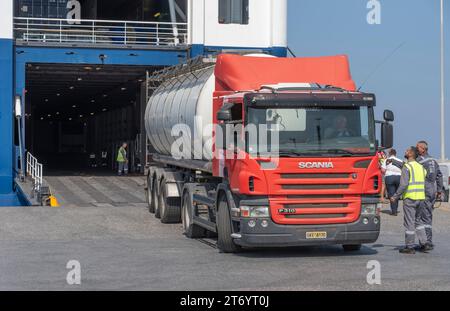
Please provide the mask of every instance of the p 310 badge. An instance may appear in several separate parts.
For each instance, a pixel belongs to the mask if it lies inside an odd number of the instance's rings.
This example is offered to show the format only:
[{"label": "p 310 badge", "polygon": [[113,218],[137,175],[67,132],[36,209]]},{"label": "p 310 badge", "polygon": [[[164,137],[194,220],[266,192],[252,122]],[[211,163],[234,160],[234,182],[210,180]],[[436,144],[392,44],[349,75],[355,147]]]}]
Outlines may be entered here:
[{"label": "p 310 badge", "polygon": [[279,214],[296,214],[296,209],[284,208],[282,208],[278,210]]}]

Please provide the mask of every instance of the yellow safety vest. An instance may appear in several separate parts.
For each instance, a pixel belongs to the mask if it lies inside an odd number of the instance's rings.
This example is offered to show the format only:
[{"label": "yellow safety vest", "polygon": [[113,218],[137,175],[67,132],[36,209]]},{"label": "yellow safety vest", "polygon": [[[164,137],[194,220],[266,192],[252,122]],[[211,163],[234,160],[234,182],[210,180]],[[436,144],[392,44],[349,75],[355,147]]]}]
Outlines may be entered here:
[{"label": "yellow safety vest", "polygon": [[126,152],[124,148],[122,147],[120,147],[118,153],[117,158],[117,162],[125,162],[125,159],[124,154],[126,154]]},{"label": "yellow safety vest", "polygon": [[418,200],[425,200],[425,183],[426,171],[422,165],[415,161],[404,164],[409,169],[409,184],[406,190],[403,195],[403,199]]}]

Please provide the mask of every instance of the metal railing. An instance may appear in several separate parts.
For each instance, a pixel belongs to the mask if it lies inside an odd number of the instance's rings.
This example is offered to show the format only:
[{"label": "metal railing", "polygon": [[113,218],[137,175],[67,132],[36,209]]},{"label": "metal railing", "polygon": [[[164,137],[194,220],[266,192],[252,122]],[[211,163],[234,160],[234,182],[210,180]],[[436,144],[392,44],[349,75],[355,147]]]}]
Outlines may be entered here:
[{"label": "metal railing", "polygon": [[169,46],[186,45],[188,40],[188,23],[154,22],[122,21],[107,20],[67,19],[42,18],[14,17],[14,31],[15,39],[25,42],[34,42],[54,44],[62,43],[89,44],[134,45],[155,46]]},{"label": "metal railing", "polygon": [[27,176],[31,177],[31,178],[33,182],[33,190],[37,192],[39,192],[40,191],[43,184],[43,165],[40,163],[38,161],[31,153],[27,152],[26,172]]}]

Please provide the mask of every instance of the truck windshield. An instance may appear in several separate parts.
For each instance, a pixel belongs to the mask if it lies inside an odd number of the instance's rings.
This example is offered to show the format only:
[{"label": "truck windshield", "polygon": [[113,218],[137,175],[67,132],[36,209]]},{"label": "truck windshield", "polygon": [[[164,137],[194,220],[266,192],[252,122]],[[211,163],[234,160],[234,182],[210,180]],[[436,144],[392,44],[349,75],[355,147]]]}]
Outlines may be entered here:
[{"label": "truck windshield", "polygon": [[373,108],[364,106],[360,107],[353,107],[326,108],[308,107],[296,108],[248,108],[247,125],[255,125],[258,133],[258,139],[250,139],[248,133],[246,139],[247,152],[254,156],[273,156],[277,153],[282,157],[315,156],[357,156],[375,154],[376,148],[374,130],[375,126],[373,112]]}]

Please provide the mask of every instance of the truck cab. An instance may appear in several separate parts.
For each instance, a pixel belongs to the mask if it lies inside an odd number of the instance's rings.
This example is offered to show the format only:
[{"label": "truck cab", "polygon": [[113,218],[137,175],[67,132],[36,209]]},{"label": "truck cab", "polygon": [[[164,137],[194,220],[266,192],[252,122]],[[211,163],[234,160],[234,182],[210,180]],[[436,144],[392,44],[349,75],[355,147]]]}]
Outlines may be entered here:
[{"label": "truck cab", "polygon": [[[255,92],[244,92],[223,97],[224,106],[217,113],[217,122],[230,125],[241,124],[243,131],[236,130],[240,141],[228,142],[218,152],[216,170],[218,175],[227,178],[237,208],[232,218],[235,232],[235,243],[242,246],[283,246],[326,244],[344,244],[348,248],[359,248],[362,243],[371,243],[377,240],[380,228],[380,191],[382,183],[377,154],[378,149],[375,132],[374,108],[376,104],[376,95],[345,90],[337,87],[306,83],[265,85]],[[391,120],[387,111],[387,123]]]}]

